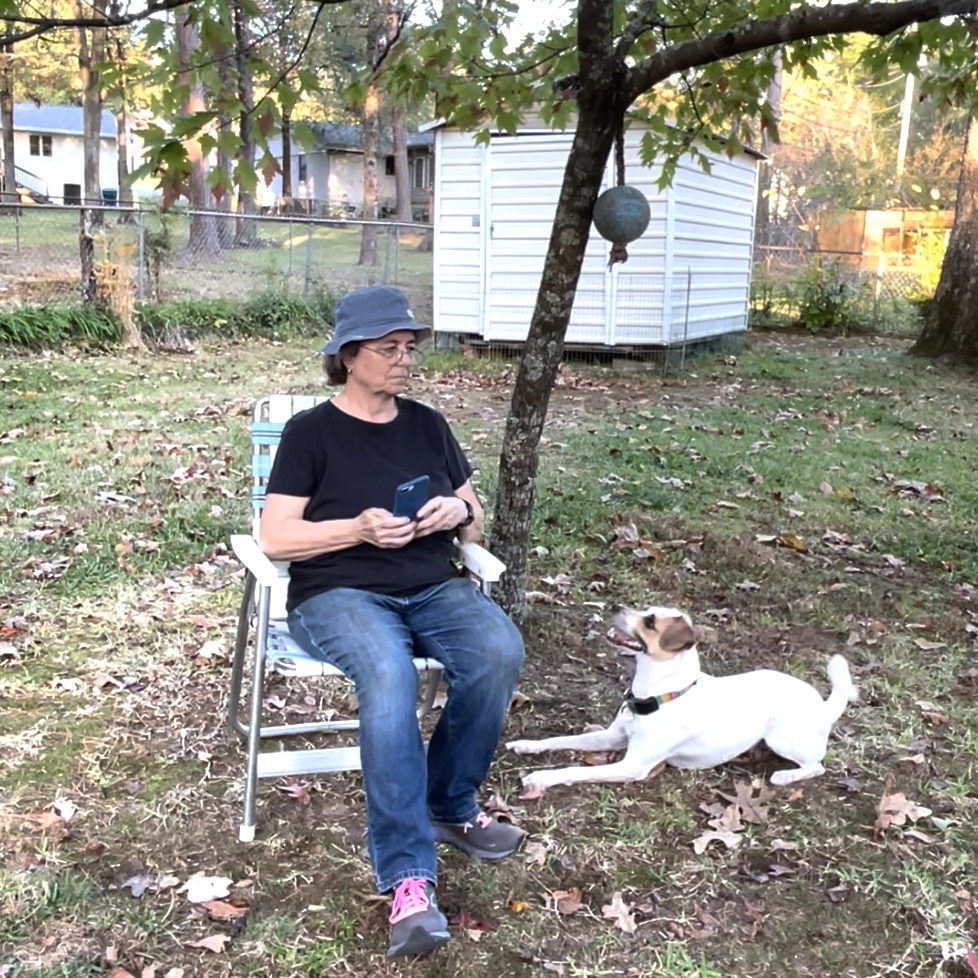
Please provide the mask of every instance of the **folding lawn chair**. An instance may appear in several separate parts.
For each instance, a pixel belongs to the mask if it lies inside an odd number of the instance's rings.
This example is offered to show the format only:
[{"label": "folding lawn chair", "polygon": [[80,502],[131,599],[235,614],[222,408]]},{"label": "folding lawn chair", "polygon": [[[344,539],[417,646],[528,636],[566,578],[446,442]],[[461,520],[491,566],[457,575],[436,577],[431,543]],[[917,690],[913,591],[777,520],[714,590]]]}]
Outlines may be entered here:
[{"label": "folding lawn chair", "polygon": [[[279,738],[358,730],[356,718],[273,724],[263,719],[266,682],[270,674],[286,677],[321,677],[348,682],[340,670],[306,654],[290,637],[286,620],[285,604],[288,581],[288,563],[270,561],[259,549],[257,538],[266,485],[284,424],[295,413],[312,407],[328,398],[274,394],[260,399],[255,406],[252,427],[252,533],[231,536],[232,549],[246,569],[244,593],[239,614],[232,667],[229,706],[229,726],[245,741],[247,752],[243,817],[238,836],[243,843],[254,839],[257,779],[356,770],[360,768],[359,746],[346,746],[285,748]],[[491,584],[499,579],[506,567],[484,548],[474,544],[458,544],[458,561],[488,596]],[[420,722],[433,706],[443,666],[431,657],[416,656],[414,661],[424,685],[418,713]],[[261,750],[263,741],[277,739],[276,749]]]}]

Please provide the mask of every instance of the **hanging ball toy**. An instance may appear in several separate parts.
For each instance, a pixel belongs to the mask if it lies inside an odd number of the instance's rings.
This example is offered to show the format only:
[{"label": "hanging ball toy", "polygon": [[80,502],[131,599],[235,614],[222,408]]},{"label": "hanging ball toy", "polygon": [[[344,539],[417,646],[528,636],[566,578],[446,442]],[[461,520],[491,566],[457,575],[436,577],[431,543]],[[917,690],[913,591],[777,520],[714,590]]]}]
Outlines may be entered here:
[{"label": "hanging ball toy", "polygon": [[593,213],[593,222],[596,229],[603,238],[614,243],[626,244],[639,238],[646,230],[650,222],[650,206],[644,194],[634,187],[626,185],[618,185],[605,190],[597,199]]}]

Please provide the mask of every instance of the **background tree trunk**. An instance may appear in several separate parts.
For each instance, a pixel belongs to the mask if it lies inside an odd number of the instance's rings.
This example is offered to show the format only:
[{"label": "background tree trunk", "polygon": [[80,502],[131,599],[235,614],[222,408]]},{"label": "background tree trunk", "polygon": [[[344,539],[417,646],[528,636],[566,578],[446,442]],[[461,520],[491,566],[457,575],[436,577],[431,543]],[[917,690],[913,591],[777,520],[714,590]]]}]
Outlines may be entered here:
[{"label": "background tree trunk", "polygon": [[973,115],[969,121],[959,181],[955,217],[936,292],[924,328],[910,352],[921,356],[946,358],[951,361],[974,365],[978,364],[978,227],[978,123]]},{"label": "background tree trunk", "polygon": [[[202,87],[199,82],[192,81],[189,72],[192,54],[198,47],[197,31],[188,22],[188,11],[186,7],[179,7],[176,12],[174,26],[179,83],[187,89],[183,112],[188,115],[205,109]],[[192,210],[208,210],[212,204],[207,179],[207,165],[197,140],[190,140],[187,144],[187,153],[190,170],[187,183],[189,204]],[[214,254],[221,251],[213,216],[206,214],[194,214],[190,221],[188,248],[193,254]]]},{"label": "background tree trunk", "polygon": [[393,110],[392,129],[395,170],[396,218],[400,222],[412,222],[411,189],[411,175],[409,167],[407,140],[407,128],[405,115],[401,107],[395,106]]},{"label": "background tree trunk", "polygon": [[[363,111],[363,220],[377,221],[379,186],[377,167],[378,161],[380,94],[375,74],[380,55],[380,41],[385,35],[384,12],[378,3],[374,0],[368,19],[366,38],[366,63],[371,74],[367,85]],[[361,242],[358,264],[372,266],[377,265],[377,226],[365,224],[362,229]]]},{"label": "background tree trunk", "polygon": [[0,138],[2,142],[3,165],[2,184],[3,189],[0,195],[0,204],[15,205],[19,203],[19,196],[16,189],[16,177],[13,120],[14,96],[13,65],[13,44],[3,43],[0,47]]},{"label": "background tree trunk", "polygon": [[[251,33],[247,15],[239,1],[235,0],[233,10],[235,41],[235,64],[237,75],[238,96],[241,107],[239,118],[239,133],[241,142],[237,157],[248,168],[253,167],[255,156],[255,141],[253,129],[254,97],[253,71],[250,52]],[[258,210],[254,195],[250,189],[239,184],[237,209],[240,218],[235,222],[235,247],[256,247],[258,238],[256,221],[250,219]]]},{"label": "background tree trunk", "polygon": [[281,126],[282,148],[281,168],[282,174],[282,193],[284,208],[287,213],[293,213],[292,145],[291,122],[291,111],[283,106],[282,111]]}]

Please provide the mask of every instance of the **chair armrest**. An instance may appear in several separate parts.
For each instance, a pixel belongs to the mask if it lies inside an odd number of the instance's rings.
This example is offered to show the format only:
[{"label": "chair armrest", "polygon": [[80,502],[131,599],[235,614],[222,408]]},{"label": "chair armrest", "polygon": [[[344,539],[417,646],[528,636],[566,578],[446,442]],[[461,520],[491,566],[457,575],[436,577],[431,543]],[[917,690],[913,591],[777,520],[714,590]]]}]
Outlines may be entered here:
[{"label": "chair armrest", "polygon": [[288,580],[288,562],[273,562],[262,552],[257,542],[251,535],[231,535],[232,549],[239,560],[252,574],[260,586],[272,587],[278,580]]},{"label": "chair armrest", "polygon": [[464,568],[486,583],[494,583],[498,581],[506,569],[505,564],[483,547],[474,543],[460,543],[456,540],[455,544],[458,556],[462,563]]}]

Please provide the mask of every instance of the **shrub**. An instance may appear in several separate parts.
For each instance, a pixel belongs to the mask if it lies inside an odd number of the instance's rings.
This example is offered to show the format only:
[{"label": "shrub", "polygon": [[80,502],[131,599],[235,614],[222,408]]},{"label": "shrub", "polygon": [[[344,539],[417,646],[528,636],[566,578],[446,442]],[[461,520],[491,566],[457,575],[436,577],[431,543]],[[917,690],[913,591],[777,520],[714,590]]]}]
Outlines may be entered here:
[{"label": "shrub", "polygon": [[123,337],[123,328],[116,316],[103,307],[92,304],[62,306],[13,307],[0,309],[0,343],[35,350],[74,344],[103,349],[117,345]]},{"label": "shrub", "polygon": [[798,322],[811,333],[834,329],[844,335],[854,332],[872,329],[873,312],[871,300],[838,259],[820,259],[807,267],[802,277],[800,285]]},{"label": "shrub", "polygon": [[224,299],[189,300],[159,304],[141,304],[136,311],[136,319],[146,339],[155,342],[168,335],[180,335],[190,339],[202,337],[291,339],[309,336],[322,336],[327,329],[332,327],[336,296],[328,290],[320,290],[307,296],[292,296],[276,291],[264,292],[239,303]]}]

